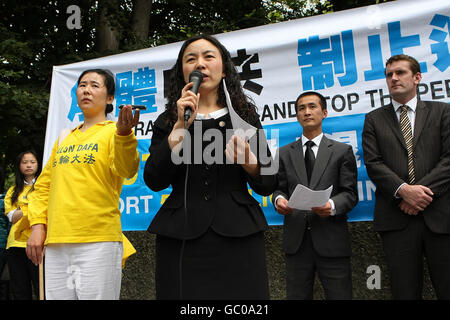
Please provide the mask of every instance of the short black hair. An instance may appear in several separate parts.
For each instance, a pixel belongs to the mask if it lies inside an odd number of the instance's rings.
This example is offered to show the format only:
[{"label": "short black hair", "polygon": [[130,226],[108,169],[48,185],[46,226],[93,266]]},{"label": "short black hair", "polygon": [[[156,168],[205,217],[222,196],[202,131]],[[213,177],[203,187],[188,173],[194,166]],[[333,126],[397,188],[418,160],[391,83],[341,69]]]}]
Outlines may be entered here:
[{"label": "short black hair", "polygon": [[325,97],[321,94],[317,92],[313,91],[306,91],[308,92],[304,92],[298,96],[295,102],[295,109],[297,113],[298,104],[299,100],[304,97],[307,96],[315,95],[315,96],[319,97],[322,110],[326,110],[327,109],[327,105]]},{"label": "short black hair", "polygon": [[[104,80],[104,84],[107,90],[107,95],[109,96],[113,96],[114,98],[115,92],[115,81],[113,73],[109,70],[105,69],[90,69],[83,71],[79,77],[77,82],[78,86],[80,82],[84,75],[88,73],[96,73],[103,76]],[[111,104],[107,104],[106,107],[105,111],[105,115],[113,111],[113,105]]]}]

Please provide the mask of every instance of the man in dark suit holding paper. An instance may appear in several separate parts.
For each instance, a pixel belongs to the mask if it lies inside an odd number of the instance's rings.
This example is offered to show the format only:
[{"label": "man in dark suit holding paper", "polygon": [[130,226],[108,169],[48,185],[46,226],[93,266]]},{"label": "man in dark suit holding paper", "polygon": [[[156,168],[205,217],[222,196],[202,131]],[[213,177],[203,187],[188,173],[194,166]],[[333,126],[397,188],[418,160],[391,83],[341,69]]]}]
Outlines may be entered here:
[{"label": "man in dark suit holding paper", "polygon": [[374,230],[380,233],[389,270],[392,294],[395,299],[421,299],[423,283],[423,259],[426,255],[432,283],[439,299],[450,299],[450,118],[450,106],[446,103],[419,100],[416,93],[421,79],[420,66],[416,59],[403,54],[391,57],[386,63],[386,82],[393,101],[390,105],[378,108],[366,115],[362,137],[365,164],[369,176],[376,186],[376,198],[374,214]]},{"label": "man in dark suit holding paper", "polygon": [[[322,133],[322,121],[327,116],[326,101],[322,95],[316,92],[304,92],[296,100],[297,119],[303,129],[303,135],[300,139],[279,149],[279,171],[278,175],[279,185],[272,198],[275,207],[278,213],[284,215],[283,249],[286,255],[287,291],[287,299],[312,299],[315,273],[317,272],[324,288],[326,299],[352,299],[351,261],[351,246],[347,223],[347,213],[358,203],[357,186],[357,168],[352,146],[329,139]],[[323,206],[312,208],[306,211],[294,209],[287,206],[288,200],[299,183],[313,190],[324,190],[333,186],[330,198]]]}]

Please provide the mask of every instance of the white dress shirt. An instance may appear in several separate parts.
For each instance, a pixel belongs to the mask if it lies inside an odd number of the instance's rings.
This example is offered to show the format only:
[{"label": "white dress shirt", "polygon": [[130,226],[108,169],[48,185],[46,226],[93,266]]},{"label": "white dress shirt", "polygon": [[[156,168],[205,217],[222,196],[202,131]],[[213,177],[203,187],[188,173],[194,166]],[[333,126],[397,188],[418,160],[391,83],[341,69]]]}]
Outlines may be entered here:
[{"label": "white dress shirt", "polygon": [[197,113],[196,118],[196,120],[211,119],[211,118],[216,119],[221,117],[227,114],[228,112],[228,108],[225,107],[218,110],[212,112],[208,114],[205,114]]},{"label": "white dress shirt", "polygon": [[[409,107],[407,110],[407,115],[409,119],[411,125],[412,135],[414,138],[414,128],[416,115],[417,101],[417,96],[415,96],[415,97],[406,103],[402,104],[392,99],[392,105],[393,103],[395,114],[396,112],[397,119],[400,123],[401,105],[405,105]],[[399,198],[397,194],[399,189],[407,182],[403,182],[397,189],[394,194],[394,197]]]},{"label": "white dress shirt", "polygon": [[414,136],[414,127],[416,115],[417,101],[417,96],[414,97],[414,98],[409,101],[405,104],[401,104],[394,100],[392,100],[392,103],[394,107],[398,121],[400,122],[401,106],[404,105],[408,106],[407,113],[411,126],[412,132],[412,136]]}]

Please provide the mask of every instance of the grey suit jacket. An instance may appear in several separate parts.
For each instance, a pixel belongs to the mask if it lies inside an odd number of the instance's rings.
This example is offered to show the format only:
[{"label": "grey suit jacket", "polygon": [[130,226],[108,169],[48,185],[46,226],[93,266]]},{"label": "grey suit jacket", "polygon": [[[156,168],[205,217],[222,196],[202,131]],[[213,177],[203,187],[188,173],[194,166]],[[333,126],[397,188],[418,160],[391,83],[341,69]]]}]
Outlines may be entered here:
[{"label": "grey suit jacket", "polygon": [[[398,206],[401,200],[394,197],[395,192],[402,183],[408,181],[407,158],[407,150],[393,106],[389,105],[375,110],[366,115],[362,137],[362,143],[366,168],[369,176],[376,186],[376,197],[374,213],[374,230],[381,231],[398,230],[406,227],[411,217],[400,210]],[[425,222],[432,231],[438,233],[450,233],[450,108],[447,103],[424,101],[418,101],[414,128],[413,149],[416,184],[427,186],[432,190],[434,194],[432,203],[423,211]]]},{"label": "grey suit jacket", "polygon": [[[335,204],[336,216],[322,218],[310,211],[302,211],[296,210],[291,214],[285,216],[284,221],[283,246],[284,251],[289,254],[295,253],[301,244],[305,230],[306,218],[310,221],[312,237],[315,249],[319,255],[326,257],[343,257],[351,255],[350,238],[347,225],[347,214],[358,202],[357,189],[357,169],[354,155],[351,146],[323,137],[320,144],[311,178],[310,188],[314,190],[323,190],[333,185],[331,197]],[[272,199],[275,200],[277,196],[281,195],[288,199],[298,184],[308,186],[301,139],[279,149],[279,158],[280,162],[278,176],[279,184],[277,189],[274,193]]]}]

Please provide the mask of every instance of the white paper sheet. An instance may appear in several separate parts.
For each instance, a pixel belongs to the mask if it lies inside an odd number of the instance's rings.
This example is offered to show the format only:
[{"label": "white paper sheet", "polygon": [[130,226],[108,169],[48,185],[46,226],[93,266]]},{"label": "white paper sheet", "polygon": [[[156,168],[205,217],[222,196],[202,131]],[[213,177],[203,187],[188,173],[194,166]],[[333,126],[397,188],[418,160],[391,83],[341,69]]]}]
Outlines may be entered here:
[{"label": "white paper sheet", "polygon": [[224,91],[226,99],[227,106],[230,114],[231,121],[233,126],[234,134],[247,141],[256,133],[257,130],[258,129],[248,123],[244,120],[237,114],[232,106],[230,97],[226,86],[225,79],[223,79],[223,83]]},{"label": "white paper sheet", "polygon": [[316,191],[317,190],[312,190],[300,184],[298,184],[295,189],[290,198],[287,205],[291,208],[302,210],[311,210],[312,207],[320,207],[326,204],[330,197],[333,187],[331,185],[328,189]]}]

